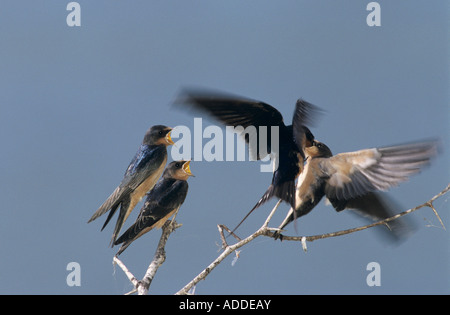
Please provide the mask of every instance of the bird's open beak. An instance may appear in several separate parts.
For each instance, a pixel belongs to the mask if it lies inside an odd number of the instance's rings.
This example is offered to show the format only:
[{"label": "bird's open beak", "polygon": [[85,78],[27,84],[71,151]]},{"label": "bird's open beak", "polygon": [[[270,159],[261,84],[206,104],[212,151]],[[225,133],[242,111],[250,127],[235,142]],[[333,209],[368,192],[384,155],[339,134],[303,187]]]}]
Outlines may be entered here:
[{"label": "bird's open beak", "polygon": [[166,142],[170,145],[174,145],[174,143],[171,137],[171,132],[173,129],[174,128],[170,128],[169,132],[166,134],[165,138]]},{"label": "bird's open beak", "polygon": [[190,166],[189,165],[191,161],[186,161],[183,165],[183,171],[189,176],[194,176],[191,171],[190,168]]}]

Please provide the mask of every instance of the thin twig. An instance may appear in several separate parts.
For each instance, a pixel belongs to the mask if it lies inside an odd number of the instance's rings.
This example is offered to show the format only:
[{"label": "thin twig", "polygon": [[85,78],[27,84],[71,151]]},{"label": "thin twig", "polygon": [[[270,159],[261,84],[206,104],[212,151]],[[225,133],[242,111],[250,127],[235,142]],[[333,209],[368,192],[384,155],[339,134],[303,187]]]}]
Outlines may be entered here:
[{"label": "thin twig", "polygon": [[135,277],[128,269],[122,261],[116,256],[114,256],[113,261],[113,265],[116,264],[123,270],[125,274],[133,285],[137,287],[138,281]]},{"label": "thin twig", "polygon": [[166,257],[165,252],[165,246],[168,239],[171,233],[176,229],[182,225],[175,222],[175,220],[167,220],[162,227],[162,234],[157,247],[154,257],[149,266],[142,280],[137,280],[131,272],[127,268],[123,262],[115,255],[112,262],[118,264],[127,276],[130,281],[136,288],[126,294],[134,294],[132,293],[138,292],[138,295],[144,295],[148,294],[148,290],[155,275],[160,266],[164,263]]},{"label": "thin twig", "polygon": [[[274,236],[274,231],[279,232],[279,229],[267,227],[276,210],[281,202],[281,199],[273,209],[262,226],[253,234],[233,245],[228,245],[223,239],[223,229],[227,228],[222,225],[218,226],[221,234],[223,246],[225,246],[224,251],[210,264],[191,281],[175,294],[180,295],[189,294],[191,288],[195,287],[198,282],[205,279],[212,270],[216,267],[228,256],[235,251],[262,235],[272,237]],[[299,241],[302,242],[303,249],[306,251],[306,243],[307,241],[311,242],[318,239],[322,239],[344,235],[352,233],[380,225],[396,219],[419,209],[427,206],[432,208],[440,221],[443,224],[432,203],[438,198],[446,193],[450,190],[450,183],[445,189],[425,203],[414,208],[405,211],[392,217],[365,226],[331,233],[311,236],[283,236],[283,240]]]},{"label": "thin twig", "polygon": [[229,255],[246,244],[250,242],[259,236],[263,235],[269,230],[274,230],[267,227],[270,220],[274,214],[281,202],[281,199],[274,207],[264,223],[256,232],[244,239],[233,245],[227,245],[222,253],[190,282],[175,294],[178,295],[184,295],[188,294],[189,290],[193,287],[200,281],[205,279],[212,270],[216,267]]},{"label": "thin twig", "polygon": [[241,238],[240,238],[232,231],[226,226],[224,225],[218,225],[217,228],[218,226],[219,233],[221,237],[222,243],[222,248],[226,248],[228,245],[226,241],[226,237],[224,235],[223,230],[225,230],[230,234],[227,236],[231,235],[237,239],[237,241],[241,241]]},{"label": "thin twig", "polygon": [[139,291],[138,290],[136,287],[135,289],[134,289],[129,292],[124,294],[125,295],[131,295]]},{"label": "thin twig", "polygon": [[[319,239],[323,239],[327,238],[340,236],[360,231],[380,225],[384,224],[388,222],[399,218],[400,217],[408,214],[424,207],[430,207],[434,212],[441,224],[446,229],[439,215],[435,209],[432,203],[434,201],[438,198],[446,193],[450,190],[450,183],[445,189],[435,196],[428,201],[420,205],[410,209],[388,218],[371,224],[355,228],[329,233],[317,235],[309,236],[287,236],[283,235],[283,240],[294,241],[301,241],[304,239],[309,242],[311,242]],[[274,233],[270,231],[265,232],[265,236],[274,237]]]},{"label": "thin twig", "polygon": [[431,203],[433,202],[430,202],[426,205],[431,208],[438,219],[440,223],[444,230],[446,230],[446,228],[440,216],[436,210],[433,204]]}]

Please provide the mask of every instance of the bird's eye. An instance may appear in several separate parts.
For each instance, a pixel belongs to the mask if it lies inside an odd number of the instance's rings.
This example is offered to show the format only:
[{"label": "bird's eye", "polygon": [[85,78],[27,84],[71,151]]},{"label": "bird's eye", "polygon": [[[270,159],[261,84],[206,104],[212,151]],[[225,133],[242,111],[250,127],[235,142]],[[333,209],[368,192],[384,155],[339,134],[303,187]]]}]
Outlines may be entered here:
[{"label": "bird's eye", "polygon": [[158,134],[161,135],[163,134],[162,131],[159,131]]},{"label": "bird's eye", "polygon": [[175,165],[178,169],[180,167],[180,163],[176,163]]},{"label": "bird's eye", "polygon": [[322,144],[321,143],[317,143],[317,145],[316,145],[318,148],[322,148]]}]

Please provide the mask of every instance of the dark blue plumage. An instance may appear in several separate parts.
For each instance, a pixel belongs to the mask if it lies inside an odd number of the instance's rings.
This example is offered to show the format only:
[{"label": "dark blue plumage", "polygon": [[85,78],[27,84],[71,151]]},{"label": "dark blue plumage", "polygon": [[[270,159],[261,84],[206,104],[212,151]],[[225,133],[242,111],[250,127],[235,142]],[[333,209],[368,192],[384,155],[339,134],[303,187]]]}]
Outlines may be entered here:
[{"label": "dark blue plumage", "polygon": [[188,185],[187,181],[188,177],[192,175],[189,168],[189,161],[174,161],[167,166],[161,179],[148,194],[145,202],[135,223],[121,236],[114,242],[114,245],[123,244],[116,255],[120,255],[132,242],[144,234],[156,227],[160,228],[166,222],[168,218],[175,214],[183,203],[187,195],[188,189]]},{"label": "dark blue plumage", "polygon": [[173,143],[170,137],[171,128],[162,125],[158,125],[150,128],[147,132],[140,147],[128,167],[120,184],[104,203],[98,209],[90,219],[88,223],[94,220],[105,213],[110,210],[110,212],[101,230],[103,230],[117,210],[120,206],[119,216],[114,230],[111,243],[115,241],[124,223],[136,205],[142,198],[155,184],[162,173],[167,160],[167,146]]}]

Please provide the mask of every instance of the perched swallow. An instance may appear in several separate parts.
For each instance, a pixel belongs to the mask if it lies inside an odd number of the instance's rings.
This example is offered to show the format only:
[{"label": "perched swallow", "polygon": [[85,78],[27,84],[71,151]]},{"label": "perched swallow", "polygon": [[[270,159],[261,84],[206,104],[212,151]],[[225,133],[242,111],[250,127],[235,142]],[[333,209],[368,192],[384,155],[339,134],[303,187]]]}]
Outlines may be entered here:
[{"label": "perched swallow", "polygon": [[167,161],[167,146],[174,144],[170,136],[171,128],[161,125],[157,125],[150,128],[146,133],[142,143],[136,154],[126,170],[123,180],[120,184],[108,198],[98,209],[90,219],[88,223],[94,220],[108,211],[111,210],[101,230],[103,230],[114,214],[120,205],[120,212],[112,237],[111,245],[115,241],[124,223],[136,205],[150,189],[152,189],[163,171]]},{"label": "perched swallow", "polygon": [[[245,131],[241,133],[249,147],[250,157],[254,160],[259,160],[264,158],[269,154],[273,153],[276,160],[274,164],[279,166],[274,171],[271,184],[262,197],[248,214],[275,196],[288,203],[295,208],[295,180],[302,171],[305,157],[303,148],[310,145],[315,138],[306,126],[312,124],[318,111],[317,107],[301,99],[297,100],[291,125],[286,126],[280,112],[269,104],[232,95],[214,92],[189,90],[182,92],[174,104],[181,105],[187,109],[191,109],[207,113],[227,126],[246,128],[253,125],[256,130],[256,141],[249,141],[250,136]],[[278,141],[278,152],[275,152],[271,134],[272,126],[278,127],[279,136]],[[267,134],[261,134],[260,127],[267,127]],[[266,140],[264,144],[267,150],[260,150],[260,143]],[[260,139],[265,136],[265,139]]]},{"label": "perched swallow", "polygon": [[[333,156],[331,150],[323,143],[314,140],[312,146],[305,148],[306,160],[305,168],[298,180],[296,193],[297,207],[291,209],[279,227],[280,230],[297,218],[307,214],[319,203],[323,196],[327,198],[336,211],[341,211],[345,209],[354,209],[357,213],[368,217],[376,221],[388,218],[395,214],[391,202],[378,191],[385,191],[403,181],[407,180],[409,176],[419,172],[421,168],[429,163],[430,158],[437,154],[437,141],[426,141],[387,147],[375,148],[339,154]],[[398,232],[401,225],[397,219],[386,224],[394,233]],[[277,232],[276,237],[281,236]]]},{"label": "perched swallow", "polygon": [[190,161],[173,161],[166,168],[161,179],[147,195],[147,198],[135,223],[121,236],[114,242],[114,245],[122,244],[116,256],[120,255],[131,243],[154,228],[161,228],[166,221],[175,213],[175,216],[186,197],[188,190],[188,185],[187,181],[188,177],[192,176],[189,165]]}]

